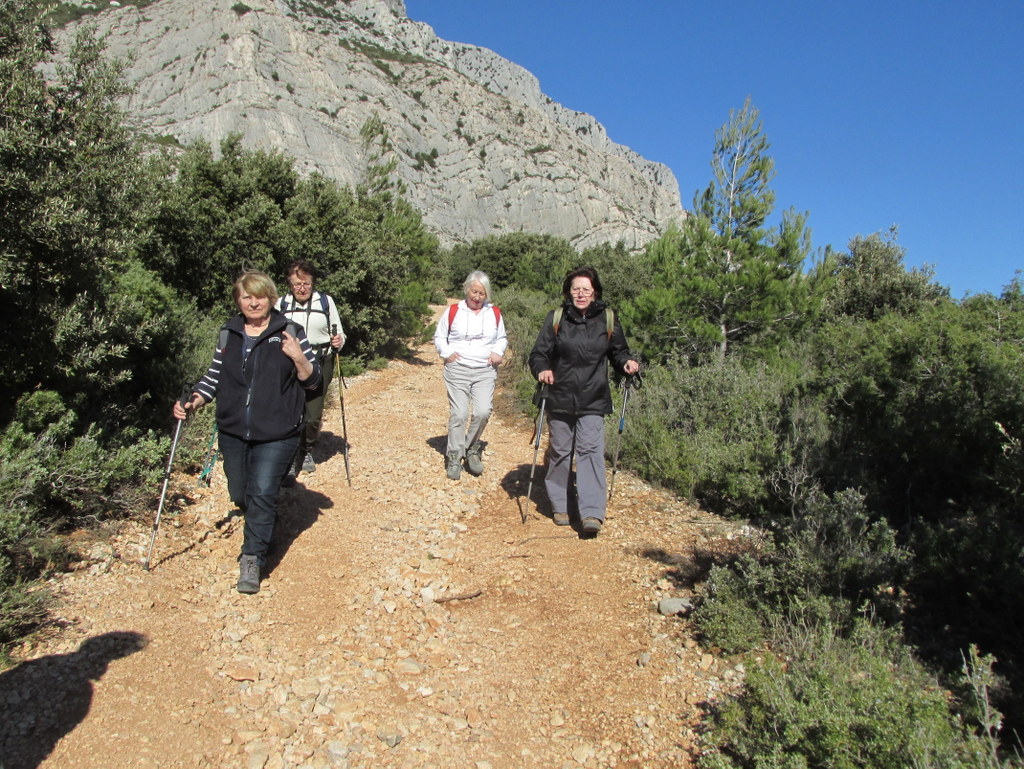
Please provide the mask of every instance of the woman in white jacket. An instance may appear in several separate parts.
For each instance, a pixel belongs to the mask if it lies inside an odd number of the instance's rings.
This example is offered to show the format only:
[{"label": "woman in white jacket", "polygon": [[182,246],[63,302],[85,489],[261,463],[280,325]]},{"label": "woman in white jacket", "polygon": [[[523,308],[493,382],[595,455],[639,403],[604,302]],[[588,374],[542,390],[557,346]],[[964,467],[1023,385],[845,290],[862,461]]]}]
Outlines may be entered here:
[{"label": "woman in white jacket", "polygon": [[450,307],[441,315],[433,338],[439,355],[445,361],[444,376],[450,407],[446,454],[446,474],[449,479],[458,480],[461,474],[461,461],[465,456],[466,468],[473,476],[483,473],[481,437],[490,415],[498,367],[501,363],[507,346],[505,327],[499,309],[491,303],[490,279],[483,271],[474,271],[469,274],[463,284],[465,299]]}]

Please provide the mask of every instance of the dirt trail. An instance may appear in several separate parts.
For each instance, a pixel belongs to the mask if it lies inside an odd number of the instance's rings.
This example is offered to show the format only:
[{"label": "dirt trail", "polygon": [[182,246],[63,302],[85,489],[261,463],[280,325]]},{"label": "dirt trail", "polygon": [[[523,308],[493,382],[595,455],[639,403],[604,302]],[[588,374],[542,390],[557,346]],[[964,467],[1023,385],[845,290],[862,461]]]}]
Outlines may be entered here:
[{"label": "dirt trail", "polygon": [[697,705],[736,680],[738,672],[698,648],[685,620],[656,612],[659,598],[686,595],[692,553],[727,545],[736,536],[731,526],[619,472],[605,530],[593,540],[551,523],[538,471],[525,525],[516,499],[525,492],[532,454],[529,420],[495,414],[486,432],[485,475],[447,481],[442,459],[448,410],[439,362],[430,344],[412,358],[350,380],[345,396],[353,486],[346,484],[338,410],[327,413],[318,469],[284,495],[275,551],[261,593],[247,597],[234,592],[242,521],[225,517],[229,507],[219,467],[210,489],[180,485],[194,501],[162,524],[151,572],[140,570],[150,526],[130,525],[109,544],[95,544],[81,569],[52,582],[61,599],[61,627],[22,651],[23,662],[0,674],[1,767],[471,767],[688,767]]}]

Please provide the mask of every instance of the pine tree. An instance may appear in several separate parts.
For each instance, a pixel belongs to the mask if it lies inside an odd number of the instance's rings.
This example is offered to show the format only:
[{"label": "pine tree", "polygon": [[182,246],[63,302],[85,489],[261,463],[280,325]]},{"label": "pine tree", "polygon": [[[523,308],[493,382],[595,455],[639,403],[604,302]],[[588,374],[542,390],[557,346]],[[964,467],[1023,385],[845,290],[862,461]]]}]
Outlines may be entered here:
[{"label": "pine tree", "polygon": [[741,111],[731,111],[729,121],[718,130],[712,159],[713,179],[705,190],[694,197],[694,213],[679,230],[671,230],[647,249],[655,268],[654,288],[641,294],[626,310],[645,356],[663,359],[683,356],[697,361],[711,355],[723,361],[731,346],[801,314],[805,292],[800,268],[810,248],[806,216],[787,211],[777,232],[767,233],[763,225],[774,208],[775,196],[768,186],[775,173],[758,113],[748,99]]}]

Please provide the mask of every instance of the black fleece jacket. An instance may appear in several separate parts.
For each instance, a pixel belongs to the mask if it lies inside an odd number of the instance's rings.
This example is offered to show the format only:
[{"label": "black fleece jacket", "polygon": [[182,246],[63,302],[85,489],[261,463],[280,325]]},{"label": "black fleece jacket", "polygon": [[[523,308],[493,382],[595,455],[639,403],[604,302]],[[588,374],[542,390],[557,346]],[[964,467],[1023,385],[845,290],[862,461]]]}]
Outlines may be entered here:
[{"label": "black fleece jacket", "polygon": [[547,407],[551,412],[579,416],[609,413],[613,411],[607,365],[610,361],[620,373],[624,373],[624,366],[632,357],[617,316],[614,320],[612,336],[609,340],[606,316],[607,304],[595,299],[582,315],[570,302],[564,302],[557,336],[553,327],[554,311],[548,313],[529,357],[529,366],[535,379],[540,372],[551,369],[555,380],[549,391]]},{"label": "black fleece jacket", "polygon": [[294,362],[281,350],[282,334],[288,324],[284,316],[276,310],[272,310],[267,327],[255,342],[247,358],[243,361],[244,317],[240,314],[231,318],[222,328],[227,331],[225,347],[216,351],[210,368],[194,389],[208,402],[216,398],[216,419],[219,430],[235,437],[256,442],[285,439],[297,434],[303,422],[305,391],[315,389],[321,378],[321,369],[301,327],[293,323],[294,330],[306,357],[313,365],[313,372],[305,382],[298,379]]}]

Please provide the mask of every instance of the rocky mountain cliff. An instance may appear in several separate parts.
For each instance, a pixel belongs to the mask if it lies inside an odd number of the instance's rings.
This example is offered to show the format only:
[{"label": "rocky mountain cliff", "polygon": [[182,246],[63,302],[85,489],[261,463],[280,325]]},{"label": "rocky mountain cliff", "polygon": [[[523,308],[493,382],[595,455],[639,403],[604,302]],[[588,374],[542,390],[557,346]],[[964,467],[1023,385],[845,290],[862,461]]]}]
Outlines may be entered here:
[{"label": "rocky mountain cliff", "polygon": [[604,129],[592,116],[567,109],[544,95],[535,76],[486,48],[440,40],[428,25],[408,19],[403,0],[249,0],[231,5],[229,0],[158,0],[142,7],[112,7],[93,17],[113,56],[130,59],[127,77],[137,90],[127,109],[148,133],[186,143],[201,138],[216,146],[228,132],[243,132],[246,146],[287,153],[304,173],[317,171],[346,185],[359,183],[374,155],[360,137],[360,129],[376,115],[386,129],[406,195],[445,245],[518,230],[562,236],[580,248],[608,241],[639,247],[685,216],[673,172],[610,140]]}]

